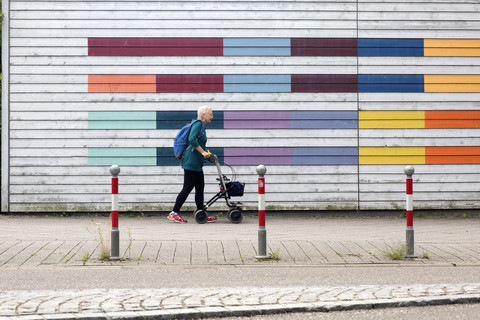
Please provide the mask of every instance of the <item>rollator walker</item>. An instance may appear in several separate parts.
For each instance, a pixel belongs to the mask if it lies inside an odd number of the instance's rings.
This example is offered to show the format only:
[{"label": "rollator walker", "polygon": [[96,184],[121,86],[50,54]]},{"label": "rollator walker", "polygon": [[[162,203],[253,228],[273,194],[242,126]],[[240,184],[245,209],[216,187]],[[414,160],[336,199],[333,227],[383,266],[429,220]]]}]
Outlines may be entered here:
[{"label": "rollator walker", "polygon": [[[241,202],[235,202],[231,201],[231,197],[239,197],[243,196],[245,184],[237,181],[231,181],[222,172],[220,164],[216,155],[212,154],[208,160],[215,163],[219,177],[215,180],[219,181],[219,185],[220,191],[204,205],[203,209],[197,209],[194,213],[195,221],[200,224],[206,223],[208,219],[208,209],[219,199],[224,198],[228,207],[230,208],[228,212],[228,218],[231,223],[237,224],[241,223],[243,219],[242,206],[243,206]],[[232,167],[228,166],[232,169],[232,172],[235,177],[235,172]]]}]

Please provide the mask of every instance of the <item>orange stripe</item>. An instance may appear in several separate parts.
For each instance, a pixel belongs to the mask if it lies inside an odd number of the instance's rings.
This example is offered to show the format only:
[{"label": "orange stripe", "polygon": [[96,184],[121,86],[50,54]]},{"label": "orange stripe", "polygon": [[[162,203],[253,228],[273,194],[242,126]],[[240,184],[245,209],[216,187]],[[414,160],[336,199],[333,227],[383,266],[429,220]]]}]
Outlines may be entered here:
[{"label": "orange stripe", "polygon": [[450,110],[446,111],[425,111],[425,128],[480,128],[480,111],[473,110],[469,110],[455,111]]},{"label": "orange stripe", "polygon": [[133,92],[156,92],[156,75],[88,75],[88,92],[126,92],[128,93]]},{"label": "orange stripe", "polygon": [[428,164],[480,164],[480,147],[473,146],[475,147],[425,147],[425,163]]}]

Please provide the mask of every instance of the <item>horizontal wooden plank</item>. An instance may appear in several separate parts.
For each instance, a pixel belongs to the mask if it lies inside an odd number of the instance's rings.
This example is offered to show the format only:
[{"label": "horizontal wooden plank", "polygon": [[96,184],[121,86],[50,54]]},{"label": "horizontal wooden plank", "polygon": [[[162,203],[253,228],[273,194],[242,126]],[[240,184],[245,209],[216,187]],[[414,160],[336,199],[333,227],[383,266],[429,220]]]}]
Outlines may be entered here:
[{"label": "horizontal wooden plank", "polygon": [[[24,19],[60,20],[65,19],[86,19],[131,20],[149,20],[184,19],[187,13],[185,11],[173,10],[116,10],[112,11],[74,10],[70,10],[66,11],[58,10],[14,10],[10,15],[12,20]],[[284,19],[286,15],[293,20],[306,20],[315,19],[319,20],[338,19],[352,20],[356,19],[355,11],[306,11],[300,10],[296,11],[274,10],[268,11],[268,16],[265,11],[247,10],[240,10],[228,11],[230,10],[213,10],[209,11],[205,10],[189,11],[188,16],[195,20],[205,20],[212,19],[217,20],[222,19],[231,20],[260,19],[272,20]]]},{"label": "horizontal wooden plank", "polygon": [[[457,200],[449,200],[445,201],[439,200],[437,201],[416,201],[415,203],[416,209],[426,210],[433,209],[440,209],[442,210],[454,208],[469,209],[475,209],[478,205],[476,201],[472,201],[464,200],[461,201]],[[377,202],[373,201],[362,201],[360,206],[360,210],[377,210],[385,208],[384,210],[405,210],[405,201],[385,201],[381,200]]]},{"label": "horizontal wooden plank", "polygon": [[[16,176],[11,176],[11,185],[64,185],[68,186],[85,185],[102,185],[110,188],[110,178],[106,175],[86,175],[64,176],[51,175],[43,176],[24,175]],[[267,180],[269,184],[274,184],[278,183],[287,184],[308,184],[312,185],[321,184],[357,184],[357,174],[316,174],[282,175],[276,174],[268,176]],[[176,173],[164,174],[157,174],[146,177],[143,175],[126,175],[122,174],[119,181],[121,185],[142,185],[146,186],[151,185],[155,185],[182,186],[183,182],[183,172],[180,174]],[[231,180],[236,175],[236,180],[256,186],[258,182],[258,175],[251,169],[249,174],[232,174],[229,168],[225,167],[222,172]],[[205,180],[207,184],[218,188],[218,181],[217,183],[218,174],[211,172],[209,173],[205,172]],[[395,182],[403,182],[402,177]],[[469,178],[469,175],[464,175],[464,178]],[[51,168],[52,174],[55,169]],[[452,179],[453,183],[458,181]],[[452,174],[452,178],[457,176]],[[476,180],[473,181],[478,181],[478,174]]]},{"label": "horizontal wooden plank", "polygon": [[[178,94],[180,93],[168,93],[162,94],[162,102],[158,102],[158,94],[133,94],[131,93],[117,94],[113,97],[108,93],[99,93],[95,94],[83,93],[22,93],[10,93],[11,102],[32,102],[30,101],[44,102],[72,101],[79,102],[105,102],[114,103],[118,102],[127,103],[150,102],[166,105],[173,102],[177,104],[176,110],[194,110],[199,107],[199,103],[219,104],[225,102],[242,102],[248,104],[260,102],[266,102],[271,103],[271,101],[280,102],[315,102],[321,105],[325,103],[344,102],[353,102],[348,106],[352,107],[357,98],[357,93],[214,93],[210,94],[190,93]],[[480,94],[462,95],[462,96],[451,94],[452,101],[479,101]],[[439,101],[439,95],[431,94],[424,94],[423,99],[427,98],[427,101]],[[449,98],[450,94],[441,94],[442,100]],[[371,100],[370,96],[363,96],[368,98]],[[414,93],[409,95],[415,97]],[[407,100],[412,102],[413,98]],[[391,97],[396,97],[393,93]]]},{"label": "horizontal wooden plank", "polygon": [[[429,201],[471,201],[477,198],[480,192],[467,192],[463,191],[461,192],[415,192],[414,197],[414,202]],[[400,201],[403,199],[405,202],[405,194],[400,192],[394,192],[390,193],[386,192],[380,193],[382,192],[375,193],[365,192],[360,192],[360,202],[367,201]],[[404,209],[405,204],[404,202],[403,207]]]},{"label": "horizontal wooden plank", "polygon": [[[109,167],[105,166],[89,166],[77,167],[59,166],[51,167],[47,166],[39,167],[20,167],[12,166],[12,176],[47,176],[51,175],[56,176],[69,176],[92,175],[110,176]],[[272,166],[268,167],[268,175],[272,177],[278,175],[295,175],[299,176],[310,175],[356,175],[357,170],[357,166],[313,166]],[[183,173],[180,167],[166,166],[145,167],[131,166],[121,166],[121,176],[144,176],[167,175],[176,175],[181,179]],[[233,166],[237,174],[257,175],[255,170],[256,166]],[[218,175],[216,168],[213,165],[204,167],[204,171],[206,175]],[[231,171],[225,171],[229,174]],[[403,167],[400,169],[403,171]],[[224,168],[223,170],[229,170]]]},{"label": "horizontal wooden plank", "polygon": [[[26,130],[11,130],[12,139],[55,139],[60,136],[66,139],[167,139],[171,140],[176,134],[179,129],[173,130],[82,130],[57,130],[53,129],[45,130],[30,129]],[[260,131],[263,138],[267,139],[272,138],[306,138],[304,137],[338,139],[353,138],[357,138],[357,131],[353,129],[318,129],[314,130],[304,129],[266,129],[262,130],[250,129],[242,129],[241,133],[243,138],[258,138]],[[234,137],[231,139],[238,139],[234,135],[240,129],[224,129],[220,130],[210,129],[207,126],[209,140],[209,145],[213,140],[220,139],[228,140],[228,137]]]},{"label": "horizontal wooden plank", "polygon": [[[417,194],[426,193],[450,193],[469,192],[467,193],[476,192],[480,192],[480,183],[476,182],[472,182],[468,183],[467,182],[457,183],[424,183],[416,182],[414,188],[414,198],[417,198]],[[361,183],[359,187],[362,192],[381,193],[396,192],[401,193],[406,191],[405,183],[389,184],[382,183],[370,184],[365,184]]]},{"label": "horizontal wooden plank", "polygon": [[[465,164],[463,165],[437,165],[433,166],[429,165],[418,165],[414,166],[416,173],[414,176],[417,174],[436,174],[445,175],[450,172],[469,174],[471,173],[478,174],[479,165],[471,165]],[[360,174],[390,174],[395,172],[400,173],[404,173],[405,165],[384,165],[380,166],[376,165],[360,165],[359,170]]]},{"label": "horizontal wooden plank", "polygon": [[[101,25],[103,29],[124,29],[126,24],[130,28],[139,30],[142,29],[148,30],[159,29],[178,29],[185,28],[185,20],[181,19],[175,20],[171,19],[165,20],[149,20],[145,19],[139,20],[110,20],[106,19],[98,20],[91,19],[85,20],[19,20],[15,19],[10,21],[10,26],[12,30],[31,29],[63,29],[80,30],[89,28],[93,25]],[[195,29],[260,29],[271,28],[273,25],[281,29],[352,29],[356,28],[356,20],[320,20],[314,19],[308,20],[278,19],[280,20],[266,19],[219,19],[217,20],[213,19],[197,20],[189,19],[189,26],[195,26]],[[365,22],[363,22],[367,28],[369,25]],[[472,22],[474,28],[476,22]],[[448,22],[443,23],[448,25]]]},{"label": "horizontal wooden plank", "polygon": [[[296,73],[304,72],[307,74],[317,73],[334,74],[356,74],[356,69],[355,65],[335,66],[320,65],[318,66],[304,65],[306,66],[287,65],[282,68],[274,65],[266,66],[226,65],[228,66],[220,66],[215,70],[220,74],[244,74],[246,66],[251,74],[284,74],[285,72]],[[176,65],[164,66],[137,66],[133,65],[123,66],[116,66],[111,64],[99,67],[92,66],[97,74],[207,74],[212,71],[210,66],[180,66]],[[33,66],[19,65],[11,68],[13,74],[35,73],[38,74],[51,74],[55,75],[64,74],[85,74],[87,71],[84,66],[79,65],[75,66],[67,66],[63,65],[53,66],[43,66],[45,65]],[[64,85],[73,92],[78,92],[83,87],[73,87]],[[57,92],[52,89],[50,92]]]},{"label": "horizontal wooden plank", "polygon": [[[381,28],[379,29],[371,29],[359,28],[358,33],[358,37],[363,38],[373,38],[377,37],[382,38],[392,38],[396,37],[407,38],[447,38],[470,39],[478,39],[478,30],[447,30],[443,29],[429,30],[428,29],[422,30],[386,30]],[[388,25],[391,21],[385,21],[385,24]]]},{"label": "horizontal wooden plank", "polygon": [[[43,194],[33,195],[29,194],[25,195],[19,194],[11,195],[11,203],[39,203],[40,205],[48,203],[53,204],[60,203],[92,203],[99,202],[110,203],[111,210],[111,194],[66,194],[56,195]],[[348,194],[344,193],[317,193],[313,194],[303,193],[298,193],[296,197],[291,197],[291,193],[272,193],[267,197],[266,206],[273,205],[281,207],[278,202],[282,203],[294,203],[324,201],[322,202],[355,201],[357,198],[357,193]],[[122,199],[120,202],[120,208],[122,209],[122,202],[134,202],[140,204],[143,202],[149,202],[154,203],[167,202],[171,207],[174,203],[177,194],[170,194],[166,195],[160,194],[144,194],[140,195],[135,193],[133,194],[122,194]],[[258,194],[246,195],[240,199],[246,202],[258,202]],[[211,194],[205,197],[214,196]]]},{"label": "horizontal wooden plank", "polygon": [[378,2],[374,1],[364,2],[363,1],[359,3],[358,11],[385,12],[385,11],[396,12],[409,12],[413,11],[420,12],[467,12],[478,11],[480,7],[478,3],[468,2],[458,2],[450,1],[446,3],[438,2],[433,3],[429,1],[430,2],[415,2],[415,10],[412,10],[412,4],[398,1],[392,2]]},{"label": "horizontal wooden plank", "polygon": [[[111,194],[111,186],[105,185],[76,185],[69,191],[67,185],[11,185],[11,195],[22,194],[29,194],[31,195],[42,194],[69,195],[82,194],[86,195],[91,194]],[[318,193],[353,193],[357,192],[357,184],[314,184],[279,184],[275,184],[269,184],[269,195],[273,195],[279,193],[290,193],[293,188],[297,193],[313,194]],[[122,195],[131,194],[136,195],[159,194],[163,197],[170,197],[173,202],[182,188],[182,184],[172,185],[166,185],[124,184],[119,189]],[[249,198],[258,196],[258,184],[245,184],[245,190],[244,197]],[[205,193],[210,197],[220,191],[218,185],[205,184]]]},{"label": "horizontal wooden plank", "polygon": [[[214,65],[220,67],[234,64],[244,66],[279,66],[277,65],[308,66],[312,67],[319,66],[356,66],[357,62],[357,57],[337,57],[307,56],[301,57],[297,56],[255,57],[228,56],[214,57],[210,56],[204,57],[189,56],[175,57],[162,56],[160,57],[131,57],[117,56],[113,57],[91,56],[86,57],[86,52],[82,52],[81,56],[72,57],[68,56],[31,56],[11,57],[12,65],[33,65],[31,66],[45,65],[49,66],[56,65],[83,65],[87,64],[97,68],[114,64],[117,66],[149,66],[153,67],[162,66],[173,66],[179,68],[183,66],[210,66]],[[27,73],[18,76],[25,76],[34,77],[38,74]],[[411,61],[413,65],[422,64],[421,61]],[[466,60],[466,63],[473,65],[475,61]],[[434,57],[429,57],[425,59],[434,59]],[[61,76],[75,76],[67,74]],[[160,74],[165,72],[155,72]]]},{"label": "horizontal wooden plank", "polygon": [[[349,37],[347,38],[357,37],[357,31],[353,25],[351,29],[315,29],[307,28],[301,29],[279,28],[268,28],[249,29],[247,25],[244,29],[205,29],[189,28],[175,29],[176,37],[300,37]],[[93,28],[89,29],[11,29],[11,37],[47,38],[80,37],[87,38],[93,34],[99,37],[167,37],[171,36],[172,29],[117,29],[98,29]],[[470,33],[470,38],[478,38],[478,32],[455,31],[457,37],[469,38],[465,35]],[[425,35],[417,35],[417,37],[428,36],[426,37],[435,38],[430,32]],[[372,37],[370,34],[363,37]],[[400,35],[403,37],[408,37],[408,35]],[[454,38],[453,33],[450,37]]]},{"label": "horizontal wooden plank", "polygon": [[[356,11],[356,3],[351,1],[333,2],[316,1],[304,2],[290,1],[281,5],[276,1],[206,1],[201,3],[185,1],[170,1],[163,4],[161,9],[167,11],[173,10],[178,11],[216,11],[220,9],[227,11],[245,10],[248,11],[275,11],[279,10],[284,11],[307,11],[311,10],[318,11]],[[53,2],[53,7],[51,3],[35,2],[14,1],[11,6],[11,10],[29,10],[33,11],[40,10],[48,10],[75,11],[79,10],[96,11],[145,11],[152,10],[152,3],[148,1],[134,2],[120,2],[116,3],[109,1],[81,2]]]},{"label": "horizontal wooden plank", "polygon": [[[111,211],[111,203],[106,202],[86,203],[81,203],[63,202],[65,203],[43,204],[41,207],[34,203],[26,203],[20,204],[12,203],[10,207],[12,212],[20,212],[24,211],[31,212],[43,212],[48,211],[61,212],[78,211],[79,209],[84,212],[93,211],[103,211],[107,212]],[[318,201],[298,203],[285,203],[281,206],[267,205],[266,209],[274,212],[278,210],[290,209],[295,210],[356,210],[357,206],[357,200],[351,201],[340,201],[320,202]],[[168,212],[172,209],[172,203],[168,202],[151,202],[131,203],[122,203],[120,208],[124,211],[139,211],[148,212],[150,211],[157,212],[161,211]],[[258,201],[247,202],[243,201],[244,209],[251,210],[258,210]],[[189,211],[193,212],[195,205],[191,202],[187,202],[181,209],[187,212]],[[226,210],[225,206],[215,205],[215,210]]]}]

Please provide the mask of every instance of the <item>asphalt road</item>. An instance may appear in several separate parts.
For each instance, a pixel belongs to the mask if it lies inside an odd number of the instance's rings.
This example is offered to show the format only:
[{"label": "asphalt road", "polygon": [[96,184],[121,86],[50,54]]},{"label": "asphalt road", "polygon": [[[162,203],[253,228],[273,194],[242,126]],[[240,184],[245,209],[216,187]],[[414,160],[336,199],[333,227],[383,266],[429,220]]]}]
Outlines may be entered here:
[{"label": "asphalt road", "polygon": [[0,274],[0,290],[36,290],[114,288],[189,288],[253,286],[259,287],[268,286],[319,286],[364,285],[415,284],[462,283],[475,283],[480,281],[480,269],[476,266],[469,267],[439,266],[380,266],[376,265],[358,266],[307,266],[303,267],[295,266],[281,266],[277,267],[257,266],[163,266],[142,265],[135,267],[72,267],[22,268],[20,273],[17,268],[2,268]]}]

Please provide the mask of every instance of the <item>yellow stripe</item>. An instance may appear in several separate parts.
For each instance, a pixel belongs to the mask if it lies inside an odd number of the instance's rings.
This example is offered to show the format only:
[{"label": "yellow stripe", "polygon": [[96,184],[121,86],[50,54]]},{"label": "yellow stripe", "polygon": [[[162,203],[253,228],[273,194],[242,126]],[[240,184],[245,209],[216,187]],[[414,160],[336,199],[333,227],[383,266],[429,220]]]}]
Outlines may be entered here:
[{"label": "yellow stripe", "polygon": [[442,57],[440,56],[451,57],[476,57],[480,56],[480,48],[424,48],[424,56],[435,56]]},{"label": "yellow stripe", "polygon": [[425,147],[359,147],[359,165],[382,164],[425,164]]},{"label": "yellow stripe", "polygon": [[480,75],[424,75],[424,83],[427,84],[480,84]]},{"label": "yellow stripe", "polygon": [[480,39],[424,39],[424,56],[480,56]]},{"label": "yellow stripe", "polygon": [[424,39],[424,48],[480,48],[480,39]]},{"label": "yellow stripe", "polygon": [[424,75],[424,91],[427,92],[480,92],[480,75]]},{"label": "yellow stripe", "polygon": [[359,111],[359,129],[369,129],[376,128],[380,129],[395,128],[425,128],[425,111]]}]

